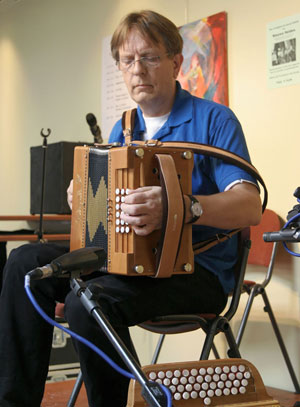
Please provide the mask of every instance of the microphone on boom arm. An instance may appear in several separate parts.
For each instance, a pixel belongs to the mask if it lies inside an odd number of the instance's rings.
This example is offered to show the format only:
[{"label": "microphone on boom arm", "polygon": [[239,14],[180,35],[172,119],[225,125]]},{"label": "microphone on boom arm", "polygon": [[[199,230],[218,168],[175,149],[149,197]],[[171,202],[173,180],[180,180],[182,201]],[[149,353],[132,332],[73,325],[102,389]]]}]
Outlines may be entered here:
[{"label": "microphone on boom arm", "polygon": [[106,260],[106,253],[103,248],[95,247],[85,247],[65,254],[53,260],[51,263],[41,267],[36,268],[27,273],[32,280],[41,279],[54,276],[55,277],[66,277],[70,276],[72,271],[78,271],[80,275],[87,274],[92,271],[100,269]]},{"label": "microphone on boom arm", "polygon": [[92,133],[94,137],[94,142],[102,145],[103,141],[101,133],[101,130],[97,123],[97,120],[94,114],[90,113],[89,112],[86,116],[86,119]]}]

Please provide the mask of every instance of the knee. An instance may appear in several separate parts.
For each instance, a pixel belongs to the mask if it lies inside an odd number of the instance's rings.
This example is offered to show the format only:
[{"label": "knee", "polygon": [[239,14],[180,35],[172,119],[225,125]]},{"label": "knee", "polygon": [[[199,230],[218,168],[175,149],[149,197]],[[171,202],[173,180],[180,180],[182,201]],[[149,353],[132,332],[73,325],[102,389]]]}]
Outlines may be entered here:
[{"label": "knee", "polygon": [[21,277],[22,281],[25,274],[31,270],[37,267],[42,266],[48,263],[57,257],[66,252],[66,248],[61,247],[57,247],[50,244],[35,244],[29,243],[12,250],[7,260],[4,270],[4,278],[3,283],[5,283],[5,280],[15,280]]},{"label": "knee", "polygon": [[[90,326],[96,325],[96,322],[93,317],[84,306],[79,297],[75,295],[72,290],[65,298],[65,303],[64,312],[65,318],[69,324],[71,329],[83,335],[88,332]],[[112,326],[119,325],[116,321],[115,311],[111,304],[105,300],[100,301],[98,300],[99,307],[101,310],[101,312],[109,322]]]},{"label": "knee", "polygon": [[19,275],[24,276],[30,269],[35,267],[34,260],[32,244],[26,244],[12,250],[9,256],[5,265],[4,272],[4,279],[16,279]]}]

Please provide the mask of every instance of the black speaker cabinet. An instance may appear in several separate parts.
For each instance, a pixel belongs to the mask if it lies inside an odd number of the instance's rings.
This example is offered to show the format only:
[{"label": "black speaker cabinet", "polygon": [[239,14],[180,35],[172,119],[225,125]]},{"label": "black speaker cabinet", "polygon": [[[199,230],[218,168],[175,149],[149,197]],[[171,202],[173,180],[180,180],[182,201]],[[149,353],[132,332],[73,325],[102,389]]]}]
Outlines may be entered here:
[{"label": "black speaker cabinet", "polygon": [[[70,209],[67,202],[67,196],[66,192],[73,175],[73,159],[75,146],[89,144],[81,142],[78,143],[62,141],[60,142],[49,144],[46,150],[45,192],[44,197],[43,213],[48,214],[70,214]],[[30,209],[30,214],[39,214],[41,209],[41,198],[43,163],[43,146],[30,147],[31,162]]]}]

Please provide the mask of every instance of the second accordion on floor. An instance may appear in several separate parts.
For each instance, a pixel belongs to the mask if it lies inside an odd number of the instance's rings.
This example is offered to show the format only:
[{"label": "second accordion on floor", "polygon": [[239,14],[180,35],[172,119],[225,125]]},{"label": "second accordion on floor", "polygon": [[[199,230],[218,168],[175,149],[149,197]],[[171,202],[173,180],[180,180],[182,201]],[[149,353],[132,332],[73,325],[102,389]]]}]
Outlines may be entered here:
[{"label": "second accordion on floor", "polygon": [[[184,209],[183,194],[191,194],[192,188],[193,153],[183,148],[163,148],[147,145],[118,147],[113,145],[93,146],[76,147],[74,158],[72,219],[71,228],[71,250],[89,246],[97,246],[103,248],[107,255],[106,271],[110,273],[135,276],[140,275],[144,276],[169,277],[173,274],[190,273],[194,272],[194,256],[192,246],[192,226],[184,223]],[[120,220],[121,204],[125,197],[127,189],[136,189],[145,186],[162,186],[164,206],[163,225],[162,230],[155,230],[147,236],[139,236],[135,234],[131,227]]]}]

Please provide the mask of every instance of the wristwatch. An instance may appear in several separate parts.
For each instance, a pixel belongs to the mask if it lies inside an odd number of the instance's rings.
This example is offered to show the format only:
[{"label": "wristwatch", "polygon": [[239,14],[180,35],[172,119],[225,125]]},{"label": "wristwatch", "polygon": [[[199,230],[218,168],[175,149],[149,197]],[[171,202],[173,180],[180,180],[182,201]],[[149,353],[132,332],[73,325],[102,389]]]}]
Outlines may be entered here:
[{"label": "wristwatch", "polygon": [[188,223],[193,223],[197,221],[199,219],[203,212],[203,209],[199,201],[192,195],[187,195],[189,198],[191,202],[190,211],[193,217],[192,218]]}]

